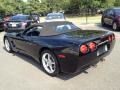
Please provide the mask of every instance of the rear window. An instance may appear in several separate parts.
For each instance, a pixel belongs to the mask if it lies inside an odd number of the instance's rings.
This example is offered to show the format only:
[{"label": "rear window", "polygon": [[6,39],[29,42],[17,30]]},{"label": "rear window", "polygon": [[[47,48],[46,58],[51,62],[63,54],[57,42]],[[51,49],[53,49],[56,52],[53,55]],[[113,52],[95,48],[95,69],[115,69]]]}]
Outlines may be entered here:
[{"label": "rear window", "polygon": [[10,20],[20,21],[27,20],[28,20],[28,16],[13,16]]},{"label": "rear window", "polygon": [[47,16],[47,20],[54,19],[64,19],[64,15],[62,14],[50,14],[48,15]]}]

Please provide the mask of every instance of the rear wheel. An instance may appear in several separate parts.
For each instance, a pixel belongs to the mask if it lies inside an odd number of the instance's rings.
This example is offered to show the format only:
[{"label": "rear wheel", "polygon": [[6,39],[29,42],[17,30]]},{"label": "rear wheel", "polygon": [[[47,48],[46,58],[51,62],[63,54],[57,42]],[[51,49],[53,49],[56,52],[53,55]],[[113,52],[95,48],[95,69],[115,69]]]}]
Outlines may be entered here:
[{"label": "rear wheel", "polygon": [[43,69],[47,74],[51,76],[55,76],[59,74],[59,70],[57,58],[55,56],[51,51],[47,50],[46,50],[42,52],[41,55],[41,62]]},{"label": "rear wheel", "polygon": [[115,32],[116,31],[118,30],[118,26],[116,22],[113,22],[112,28]]},{"label": "rear wheel", "polygon": [[4,44],[6,51],[10,53],[13,52],[9,39],[6,37],[5,36],[4,43]]}]

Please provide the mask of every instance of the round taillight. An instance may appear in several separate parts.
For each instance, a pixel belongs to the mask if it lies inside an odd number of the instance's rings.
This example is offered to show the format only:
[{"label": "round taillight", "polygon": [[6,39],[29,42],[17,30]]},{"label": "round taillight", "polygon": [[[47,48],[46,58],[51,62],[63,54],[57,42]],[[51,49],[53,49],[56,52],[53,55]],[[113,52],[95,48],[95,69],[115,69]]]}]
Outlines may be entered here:
[{"label": "round taillight", "polygon": [[80,52],[84,54],[88,53],[89,49],[87,45],[81,45],[80,48]]},{"label": "round taillight", "polygon": [[116,35],[112,34],[112,40],[115,40],[115,36]]},{"label": "round taillight", "polygon": [[109,43],[110,42],[112,41],[112,37],[110,35],[108,38]]},{"label": "round taillight", "polygon": [[90,50],[92,51],[96,50],[97,46],[95,42],[90,42],[89,45]]}]

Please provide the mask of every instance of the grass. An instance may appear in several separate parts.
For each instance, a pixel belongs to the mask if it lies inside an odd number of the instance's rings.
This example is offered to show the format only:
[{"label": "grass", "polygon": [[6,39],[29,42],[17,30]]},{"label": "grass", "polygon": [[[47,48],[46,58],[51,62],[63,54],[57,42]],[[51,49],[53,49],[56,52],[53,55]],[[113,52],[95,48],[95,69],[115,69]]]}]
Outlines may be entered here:
[{"label": "grass", "polygon": [[[66,20],[74,23],[78,25],[83,24],[92,24],[96,24],[101,22],[101,16],[100,15],[98,16],[88,16],[87,19],[87,23],[86,22],[86,17],[74,16],[66,16]],[[45,17],[41,17],[40,21],[41,19],[41,22],[43,22],[45,21]]]}]

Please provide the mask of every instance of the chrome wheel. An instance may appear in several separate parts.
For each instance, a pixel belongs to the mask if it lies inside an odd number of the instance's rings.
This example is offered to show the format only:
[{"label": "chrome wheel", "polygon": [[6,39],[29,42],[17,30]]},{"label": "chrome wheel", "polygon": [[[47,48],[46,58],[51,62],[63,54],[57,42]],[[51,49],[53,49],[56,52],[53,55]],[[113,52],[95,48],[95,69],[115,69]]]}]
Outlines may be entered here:
[{"label": "chrome wheel", "polygon": [[42,56],[42,60],[43,68],[44,68],[46,72],[50,74],[55,72],[56,68],[56,64],[53,56],[49,53],[44,53]]},{"label": "chrome wheel", "polygon": [[117,25],[114,21],[113,26],[113,30],[117,30]]},{"label": "chrome wheel", "polygon": [[10,43],[9,43],[8,39],[5,39],[4,43],[5,45],[6,50],[9,52],[11,51],[10,47]]}]

